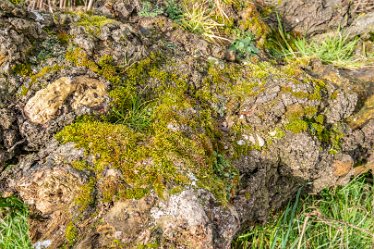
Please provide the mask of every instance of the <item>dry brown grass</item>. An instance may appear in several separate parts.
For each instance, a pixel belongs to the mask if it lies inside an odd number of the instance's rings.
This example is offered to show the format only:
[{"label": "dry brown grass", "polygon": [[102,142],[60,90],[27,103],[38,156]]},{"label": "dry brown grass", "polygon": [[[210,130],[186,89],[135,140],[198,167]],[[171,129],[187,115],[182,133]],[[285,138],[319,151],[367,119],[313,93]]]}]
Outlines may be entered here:
[{"label": "dry brown grass", "polygon": [[25,2],[24,2],[28,9],[33,10],[39,10],[53,12],[57,10],[59,10],[74,9],[75,7],[82,6],[84,7],[84,10],[88,11],[92,9],[95,0],[25,0]]}]

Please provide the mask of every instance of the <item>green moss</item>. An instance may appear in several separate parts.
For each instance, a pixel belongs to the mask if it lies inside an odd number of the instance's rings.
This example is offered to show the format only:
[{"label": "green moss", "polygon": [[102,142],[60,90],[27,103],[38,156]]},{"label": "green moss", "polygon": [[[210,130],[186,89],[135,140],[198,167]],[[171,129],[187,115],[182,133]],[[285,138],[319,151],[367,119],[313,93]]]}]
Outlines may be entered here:
[{"label": "green moss", "polygon": [[121,76],[120,78],[121,71],[114,63],[113,58],[108,55],[104,55],[98,59],[97,63],[93,60],[89,58],[85,51],[80,48],[76,47],[74,48],[70,48],[65,55],[65,59],[70,62],[75,66],[80,67],[85,67],[93,72],[98,74],[102,76],[111,83],[115,85],[119,85],[121,81]]},{"label": "green moss", "polygon": [[315,87],[314,85],[314,91],[311,95],[310,94],[308,98],[311,100],[320,100],[318,101],[322,100],[322,87],[320,85],[316,85]]},{"label": "green moss", "polygon": [[300,99],[317,100],[319,101],[322,100],[322,95],[326,90],[324,86],[322,85],[316,84],[315,86],[314,84],[314,89],[312,93],[310,93],[303,91],[293,91],[292,87],[282,87],[282,92],[289,93],[293,96]]},{"label": "green moss", "polygon": [[340,150],[341,148],[341,141],[345,136],[345,134],[341,125],[338,123],[339,124],[335,124],[331,127],[329,136],[330,152],[335,152]]},{"label": "green moss", "polygon": [[114,64],[113,59],[112,57],[108,55],[104,55],[99,59],[97,65],[98,63],[99,68],[98,73],[101,75],[110,82],[116,85],[117,85],[120,83],[121,79],[119,75],[118,74],[117,68]]},{"label": "green moss", "polygon": [[328,141],[329,139],[328,133],[325,132],[325,126],[323,124],[315,123],[311,123],[311,130],[312,134],[317,136],[317,138],[321,141]]},{"label": "green moss", "polygon": [[9,0],[10,2],[16,5],[19,5],[24,3],[26,1],[24,0]]},{"label": "green moss", "polygon": [[307,132],[312,135],[316,137],[322,144],[326,148],[331,152],[335,153],[340,150],[340,146],[341,140],[345,135],[342,128],[339,124],[331,125],[325,124],[325,116],[321,114],[317,114],[316,109],[311,108],[309,114],[301,112],[296,115],[289,116],[289,123],[284,126],[286,130],[288,130],[294,133]]},{"label": "green moss", "polygon": [[[291,77],[294,78],[294,79],[298,77],[303,76],[305,77],[305,73],[303,69],[304,68],[309,64],[309,60],[305,58],[293,58],[292,60],[288,60],[286,65],[281,68],[282,72]],[[294,81],[297,82],[301,82],[298,80]]]},{"label": "green moss", "polygon": [[320,114],[321,115],[318,115],[314,118],[317,123],[320,124],[324,124],[325,120],[325,116]]},{"label": "green moss", "polygon": [[25,85],[22,85],[21,88],[20,95],[22,96],[26,96],[29,90]]},{"label": "green moss", "polygon": [[[120,169],[123,174],[123,178],[128,186],[123,192],[126,198],[134,197],[139,198],[148,193],[150,189],[155,189],[162,197],[164,190],[171,190],[176,186],[182,186],[190,181],[182,173],[184,169],[177,169],[174,163],[177,160],[184,164],[185,170],[191,170],[198,176],[203,177],[207,177],[209,172],[210,157],[204,143],[209,142],[209,138],[203,134],[197,134],[190,138],[186,138],[182,132],[171,132],[166,126],[170,121],[180,122],[188,120],[183,117],[178,117],[176,110],[170,109],[170,104],[174,103],[176,108],[179,103],[182,103],[182,107],[187,104],[182,102],[177,98],[171,100],[168,94],[158,106],[157,110],[154,115],[158,122],[153,124],[151,134],[147,135],[135,132],[131,129],[124,125],[117,125],[99,122],[86,123],[77,123],[71,126],[67,127],[56,136],[64,142],[75,142],[77,146],[85,148],[88,153],[93,154],[99,154],[100,158],[95,161],[95,171],[98,176],[105,167],[111,166]],[[218,178],[208,183],[213,186],[218,180]],[[193,124],[190,125],[194,128]]]},{"label": "green moss", "polygon": [[244,8],[243,6],[242,14],[242,18],[238,21],[238,25],[241,30],[244,31],[249,31],[254,34],[257,39],[257,45],[259,48],[263,48],[265,44],[267,37],[271,31],[269,27],[263,20],[254,3],[250,2],[246,2]]},{"label": "green moss", "polygon": [[83,160],[79,160],[81,161],[76,161],[72,162],[71,166],[75,169],[80,171],[84,171],[85,170],[90,169],[90,165],[85,161]]},{"label": "green moss", "polygon": [[22,77],[26,77],[32,74],[31,65],[26,63],[27,64],[19,64],[15,65],[12,69],[12,74],[17,75]]},{"label": "green moss", "polygon": [[308,118],[312,118],[317,114],[318,110],[315,106],[304,106],[304,115]]},{"label": "green moss", "polygon": [[300,119],[304,117],[304,108],[299,104],[294,104],[296,105],[288,106],[287,108],[287,112],[285,114],[285,118],[286,116],[287,120],[292,121]]},{"label": "green moss", "polygon": [[95,185],[96,183],[94,178],[91,178],[86,184],[82,185],[79,191],[79,193],[76,197],[74,201],[78,208],[81,212],[85,211],[88,207],[94,204],[95,200],[94,195]]},{"label": "green moss", "polygon": [[337,99],[339,92],[340,91],[336,90],[330,95],[330,99],[333,100]]},{"label": "green moss", "polygon": [[281,91],[285,93],[289,93],[293,96],[297,98],[304,99],[308,99],[310,94],[307,92],[301,91],[295,92],[297,91],[293,91],[292,87],[288,87],[288,86],[286,87],[282,87]]},{"label": "green moss", "polygon": [[96,64],[96,63],[90,60],[87,55],[84,51],[83,49],[76,47],[77,48],[72,48],[68,50],[65,56],[65,58],[66,60],[71,62],[74,65],[80,67],[85,67],[96,73],[97,73],[99,72],[99,68]]},{"label": "green moss", "polygon": [[54,66],[46,66],[40,69],[38,73],[35,74],[30,76],[30,86],[37,82],[38,80],[48,74],[56,72],[60,70],[61,70],[61,66],[57,65],[52,65]]},{"label": "green moss", "polygon": [[345,135],[341,128],[338,124],[336,124],[330,127],[316,123],[312,123],[311,126],[311,132],[328,148],[330,153],[335,153],[341,149],[341,140]]},{"label": "green moss", "polygon": [[[202,81],[202,86],[195,91],[195,97],[199,100],[206,104],[211,103],[218,105],[220,102],[219,95],[225,95],[229,92],[236,92],[233,95],[237,96],[237,98],[241,98],[238,95],[244,96],[243,89],[246,87],[247,92],[251,91],[252,87],[247,84],[241,87],[239,86],[235,87],[235,83],[239,81],[238,80],[241,75],[241,73],[238,65],[234,64],[230,64],[224,65],[221,69],[220,65],[213,64],[209,64],[207,70],[207,75]],[[237,88],[243,88],[240,90]]]},{"label": "green moss", "polygon": [[[95,61],[89,58],[80,48],[70,49],[66,56],[74,65],[88,68],[112,82],[111,97],[111,111],[105,117],[82,119],[64,129],[55,136],[62,143],[74,142],[77,147],[84,148],[87,154],[96,156],[92,165],[76,162],[74,166],[77,170],[89,170],[97,178],[93,185],[99,192],[96,196],[103,197],[102,201],[108,202],[116,198],[141,198],[153,191],[162,198],[168,194],[176,193],[196,179],[197,186],[210,190],[222,203],[226,203],[234,193],[239,181],[237,171],[227,163],[237,155],[244,154],[253,149],[264,149],[257,146],[239,146],[234,142],[233,146],[234,155],[227,156],[223,152],[220,140],[226,139],[217,122],[219,117],[230,116],[237,118],[241,103],[250,96],[255,96],[265,91],[264,87],[269,77],[292,78],[267,62],[246,65],[245,68],[237,64],[226,63],[222,65],[213,63],[200,65],[206,73],[199,86],[192,86],[187,75],[177,74],[179,65],[164,55],[153,53],[147,58],[136,63],[125,69],[115,64],[110,55],[99,58]],[[328,129],[323,126],[324,119],[317,116],[318,110],[313,106],[304,106],[288,112],[288,124],[278,129],[273,139],[281,139],[285,134],[283,128],[292,132],[313,132],[322,138]],[[241,138],[243,134],[253,134],[253,128],[239,120],[234,120],[235,125],[231,129],[230,137]],[[314,93],[294,93],[302,98],[312,99],[321,97],[325,88],[322,83],[312,81],[317,87]],[[119,179],[103,178],[103,171],[110,168],[120,171]],[[137,114],[132,114],[134,108],[138,110]],[[89,191],[81,191],[85,193],[92,193]],[[332,137],[328,134],[327,139]],[[292,93],[291,87],[288,91]]]},{"label": "green moss", "polygon": [[107,177],[103,179],[99,186],[99,189],[102,195],[102,201],[105,202],[109,202],[113,201],[113,197],[118,196],[119,192],[119,183],[111,177]]},{"label": "green moss", "polygon": [[[142,198],[150,193],[150,189],[148,188],[128,188],[126,189],[121,189],[119,193],[119,195],[121,198],[130,199],[138,199]],[[163,189],[158,186],[160,185],[155,185],[156,189],[155,190],[158,195],[162,198],[164,194],[162,191],[160,194],[160,190]]]},{"label": "green moss", "polygon": [[[123,191],[125,198],[139,198],[148,193],[150,189],[154,189],[162,197],[165,190],[169,190],[176,186],[180,186],[188,183],[189,179],[182,174],[183,170],[191,170],[199,177],[203,178],[213,174],[211,167],[209,167],[210,161],[209,157],[202,141],[197,139],[203,139],[204,135],[197,136],[192,139],[184,137],[181,132],[170,132],[166,127],[158,125],[154,129],[155,134],[152,136],[147,136],[137,133],[123,125],[116,125],[97,122],[93,123],[77,123],[71,126],[67,127],[56,136],[64,142],[75,142],[77,146],[85,148],[87,153],[101,155],[95,162],[95,169],[96,175],[100,175],[104,168],[111,166],[120,169],[123,174],[123,179],[126,183],[127,187]],[[82,189],[82,197],[78,197],[77,204],[84,209],[89,205],[83,200],[89,200],[92,188],[92,182]],[[223,185],[217,176],[214,180],[210,178],[208,185],[223,186]],[[180,165],[181,169],[178,169],[175,164],[176,160],[185,165]],[[166,110],[159,108],[160,114],[167,115]]]},{"label": "green moss", "polygon": [[90,33],[93,35],[98,35],[100,32],[102,27],[109,24],[115,23],[116,21],[112,19],[110,19],[104,16],[92,15],[91,15],[84,13],[78,13],[80,20],[74,25],[82,26]]},{"label": "green moss", "polygon": [[181,186],[177,186],[175,187],[170,190],[170,194],[172,195],[180,193],[184,190],[183,189]]},{"label": "green moss", "polygon": [[295,120],[285,125],[285,129],[290,131],[294,133],[298,133],[305,132],[308,130],[308,123],[306,121],[302,120]]},{"label": "green moss", "polygon": [[256,96],[264,92],[267,80],[275,74],[281,73],[275,69],[270,63],[262,62],[263,63],[248,64],[244,67],[237,64],[233,64],[227,63],[223,65],[219,64],[209,64],[207,70],[207,75],[203,78],[201,87],[195,91],[195,97],[199,100],[200,104],[205,103],[204,108],[210,108],[212,115],[216,118],[225,116],[235,119],[231,121],[235,124],[230,128],[230,136],[236,138],[232,141],[232,151],[230,148],[230,159],[237,158],[251,150],[262,150],[267,148],[258,145],[244,144],[237,144],[242,138],[243,134],[251,134],[254,132],[252,127],[241,120],[237,114],[240,110],[240,103],[242,103],[251,96]]},{"label": "green moss", "polygon": [[281,139],[285,136],[285,132],[281,129],[277,127],[274,131],[275,133],[276,134],[272,137],[276,139]]},{"label": "green moss", "polygon": [[340,150],[340,141],[344,136],[344,134],[337,124],[332,126],[325,124],[325,116],[321,114],[318,114],[318,110],[312,106],[308,106],[304,107],[298,104],[289,107],[285,115],[288,121],[288,123],[284,127],[285,129],[294,133],[307,132],[312,135],[316,137],[323,145],[332,151],[336,151]]},{"label": "green moss", "polygon": [[[104,181],[100,189],[105,200],[110,200],[112,195],[116,195],[122,198],[140,198],[153,190],[161,197],[167,192],[174,192],[190,182],[186,172],[192,173],[198,180],[198,185],[210,190],[224,203],[228,200],[228,189],[232,190],[237,183],[236,177],[225,177],[217,173],[214,169],[215,154],[213,149],[216,145],[216,137],[220,135],[214,118],[215,112],[208,104],[209,98],[207,92],[202,95],[197,94],[197,100],[188,96],[189,86],[184,76],[171,73],[163,68],[165,63],[163,58],[156,54],[151,54],[149,58],[134,64],[124,72],[124,79],[116,84],[110,94],[113,99],[111,114],[102,120],[83,120],[65,128],[55,136],[62,142],[74,142],[78,147],[85,148],[87,154],[98,155],[94,162],[93,172],[100,179],[104,168],[116,168],[122,172],[119,187],[114,189],[112,183]],[[148,113],[151,121],[145,130],[139,130],[127,123],[121,124],[118,118],[112,115],[114,111],[128,113],[131,106],[131,99],[136,94],[141,101],[147,102],[151,100],[153,104]],[[206,82],[212,86],[212,79],[220,82],[225,77],[232,78],[231,72],[236,71],[232,68],[226,72],[214,75],[213,70]],[[91,66],[84,55],[79,58],[70,58],[75,63]],[[168,62],[167,68],[173,68],[173,62]],[[205,106],[203,109],[196,109],[197,104]],[[77,168],[82,169],[86,165],[79,163]],[[105,57],[105,64],[110,64],[110,60]],[[102,68],[103,64],[97,67]]]},{"label": "green moss", "polygon": [[26,96],[29,90],[37,81],[45,76],[45,75],[53,73],[57,71],[61,70],[62,67],[60,65],[46,66],[40,69],[37,73],[33,74],[31,69],[31,65],[27,64],[18,64],[13,68],[12,73],[16,75],[20,76],[24,78],[29,78],[30,80],[27,85],[23,85],[22,84],[21,89],[19,94],[22,96]]},{"label": "green moss", "polygon": [[288,121],[292,121],[306,118],[309,119],[313,118],[316,114],[318,110],[317,109],[316,107],[312,106],[304,106],[300,104],[296,104],[287,107],[287,112],[285,113],[285,117],[286,117]]},{"label": "green moss", "polygon": [[59,31],[56,36],[58,40],[61,44],[66,45],[72,40],[73,36],[64,31]]},{"label": "green moss", "polygon": [[78,234],[78,230],[74,223],[71,220],[66,227],[65,232],[65,237],[67,241],[70,246],[74,245],[77,239]]}]

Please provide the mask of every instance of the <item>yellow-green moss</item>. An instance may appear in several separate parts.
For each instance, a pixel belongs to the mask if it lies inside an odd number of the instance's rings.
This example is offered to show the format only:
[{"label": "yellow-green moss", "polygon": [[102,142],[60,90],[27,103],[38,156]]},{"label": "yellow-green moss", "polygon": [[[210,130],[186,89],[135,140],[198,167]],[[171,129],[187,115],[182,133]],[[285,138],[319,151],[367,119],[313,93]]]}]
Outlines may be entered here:
[{"label": "yellow-green moss", "polygon": [[336,90],[330,95],[330,99],[332,100],[336,100],[338,96],[339,92],[340,91]]},{"label": "yellow-green moss", "polygon": [[29,90],[26,86],[22,85],[21,87],[20,94],[22,96],[26,96]]},{"label": "yellow-green moss", "polygon": [[[302,69],[304,68],[309,64],[309,60],[306,58],[292,58],[292,60],[287,60],[286,62],[287,64],[281,68],[282,72],[291,77],[295,79],[296,79],[299,77],[304,76],[305,78],[305,71]],[[296,82],[300,82],[298,79]]]},{"label": "yellow-green moss", "polygon": [[72,40],[73,36],[64,31],[59,31],[56,35],[58,40],[61,44],[66,45]]},{"label": "yellow-green moss", "polygon": [[285,125],[285,128],[290,131],[294,133],[298,133],[305,132],[308,130],[308,123],[306,121],[302,120],[295,120]]},{"label": "yellow-green moss", "polygon": [[102,201],[105,202],[109,202],[113,201],[113,197],[117,196],[119,192],[119,186],[118,182],[110,178],[101,179],[103,180],[103,181],[99,187],[100,191],[102,195]]},{"label": "yellow-green moss", "polygon": [[108,18],[104,16],[92,15],[84,13],[77,13],[80,18],[80,19],[75,25],[79,26],[83,26],[88,32],[94,35],[98,35],[99,34],[102,27],[109,24],[115,23],[116,21],[112,19]]},{"label": "yellow-green moss", "polygon": [[91,61],[86,54],[83,49],[77,47],[69,50],[67,52],[65,56],[65,59],[73,63],[73,65],[80,67],[85,67],[96,73],[100,72],[99,71],[99,69],[95,62]]},{"label": "yellow-green moss", "polygon": [[[248,65],[244,68],[238,64],[226,63],[222,65],[211,63],[201,65],[207,73],[203,78],[200,85],[195,88],[188,80],[188,76],[175,73],[179,66],[171,59],[152,52],[149,57],[134,64],[124,70],[114,63],[109,55],[93,61],[80,49],[69,50],[66,56],[74,65],[88,68],[111,81],[113,88],[109,93],[112,99],[111,110],[107,116],[102,118],[81,119],[74,124],[66,127],[55,137],[62,142],[74,142],[77,146],[85,149],[87,154],[95,155],[93,166],[77,163],[76,169],[92,171],[97,180],[97,190],[104,201],[110,201],[114,198],[140,198],[154,191],[160,196],[180,191],[186,185],[191,184],[191,179],[197,178],[196,184],[214,193],[219,200],[225,203],[235,191],[239,179],[234,168],[225,167],[226,174],[221,174],[216,170],[217,156],[222,146],[220,140],[224,138],[217,121],[220,116],[228,116],[237,119],[241,103],[249,96],[255,96],[263,92],[269,77],[292,78],[282,71],[277,69],[268,62]],[[282,138],[285,134],[284,129],[296,133],[307,131],[321,137],[328,129],[323,126],[324,119],[317,116],[318,110],[313,106],[305,106],[288,113],[288,124],[278,128],[276,135],[269,139]],[[146,110],[139,115],[147,115],[148,123],[146,129],[138,129],[120,119],[134,109],[133,101],[135,97]],[[253,134],[253,128],[239,120],[233,120],[235,125],[231,129],[230,137],[241,138],[243,134]],[[307,99],[321,98],[325,86],[321,82],[311,81],[317,87],[314,93],[293,93]],[[252,149],[265,149],[255,145],[239,146],[235,141],[231,141],[234,152],[231,159]],[[103,171],[109,168],[117,169],[122,174],[118,179],[102,179]],[[292,87],[283,90],[292,93]],[[148,102],[152,102],[152,106],[146,106]],[[264,130],[264,134],[271,132]]]},{"label": "yellow-green moss", "polygon": [[26,1],[24,0],[9,0],[10,2],[16,5],[22,4]]},{"label": "yellow-green moss", "polygon": [[329,152],[332,153],[334,153],[340,150],[341,148],[341,139],[345,137],[345,133],[343,127],[341,126],[342,125],[338,123],[333,125],[332,126],[329,130],[329,134],[328,136],[329,138],[328,143],[330,148]]},{"label": "yellow-green moss", "polygon": [[325,116],[321,114],[316,116],[314,117],[316,118],[314,118],[317,123],[320,124],[324,124],[325,120]]},{"label": "yellow-green moss", "polygon": [[267,36],[270,32],[271,31],[269,27],[262,19],[261,15],[258,11],[254,3],[250,2],[247,2],[245,7],[243,9],[241,14],[242,18],[238,21],[238,25],[241,30],[245,31],[249,31],[254,34],[257,39],[257,44],[259,48],[263,48],[265,44]]},{"label": "yellow-green moss", "polygon": [[126,248],[126,244],[121,241],[120,239],[113,239],[110,244],[110,248]]},{"label": "yellow-green moss", "polygon": [[330,152],[335,153],[340,150],[340,144],[341,140],[345,135],[340,125],[336,124],[331,126],[332,125],[325,124],[325,116],[321,114],[317,114],[317,109],[313,107],[307,107],[302,110],[301,109],[297,111],[289,113],[290,112],[286,113],[289,122],[284,126],[285,129],[294,133],[307,132],[312,135],[316,137],[322,144],[324,146],[330,150]]},{"label": "yellow-green moss", "polygon": [[76,197],[74,201],[78,208],[81,212],[85,211],[88,207],[94,204],[95,200],[93,194],[94,196],[95,184],[95,180],[96,179],[92,178],[86,184],[82,185],[79,191],[79,193]]},{"label": "yellow-green moss", "polygon": [[81,171],[82,171],[86,170],[90,168],[90,166],[87,162],[83,160],[78,160],[80,161],[76,161],[72,162],[71,166],[75,169]]},{"label": "yellow-green moss", "polygon": [[52,66],[46,66],[40,69],[38,73],[35,74],[30,77],[31,81],[31,85],[37,82],[37,80],[41,78],[50,73],[56,72],[62,69],[60,65],[54,65]]},{"label": "yellow-green moss", "polygon": [[[224,203],[228,200],[227,190],[232,190],[237,183],[235,177],[227,178],[217,175],[213,168],[215,157],[214,150],[217,146],[215,138],[219,133],[213,112],[208,105],[205,109],[191,112],[197,105],[196,99],[187,96],[189,86],[184,76],[175,74],[163,69],[164,62],[162,57],[156,54],[151,54],[149,58],[134,64],[124,72],[124,80],[118,83],[110,94],[113,99],[112,106],[113,110],[121,111],[125,113],[129,107],[128,98],[138,92],[140,98],[146,101],[153,100],[154,102],[150,115],[152,122],[146,131],[138,132],[126,125],[109,123],[108,121],[115,122],[114,117],[100,121],[91,121],[83,120],[65,128],[55,137],[63,142],[74,142],[79,147],[85,148],[87,153],[99,156],[95,159],[93,171],[99,180],[104,168],[115,168],[120,170],[123,184],[116,189],[109,183],[104,183],[101,189],[104,199],[108,201],[113,194],[125,198],[141,198],[152,190],[162,197],[166,191],[170,193],[191,182],[187,175],[191,173],[198,179],[198,185],[210,190]],[[83,54],[83,65],[90,66]],[[174,63],[168,61],[168,66],[172,68]],[[73,58],[74,63],[81,63]],[[171,124],[176,129],[170,128]],[[226,77],[231,75],[226,73]]]},{"label": "yellow-green moss", "polygon": [[310,126],[310,132],[317,137],[317,138],[322,144],[328,148],[330,153],[335,153],[341,149],[341,140],[345,135],[341,128],[339,124],[332,125],[331,127],[324,124],[315,123],[311,123]]},{"label": "yellow-green moss", "polygon": [[315,106],[304,106],[300,104],[295,104],[287,107],[287,111],[285,114],[285,116],[288,121],[292,121],[301,119],[306,118],[310,119],[314,117],[316,114],[318,110],[317,109]]},{"label": "yellow-green moss", "polygon": [[60,65],[46,66],[40,69],[37,73],[33,74],[31,68],[32,67],[28,64],[18,64],[13,68],[13,72],[14,74],[25,78],[29,78],[30,80],[27,86],[22,84],[21,89],[19,94],[22,96],[26,96],[29,90],[37,81],[45,76],[45,75],[53,73],[57,71],[61,70],[62,67]]},{"label": "yellow-green moss", "polygon": [[121,79],[119,75],[118,74],[116,66],[114,64],[113,59],[112,57],[108,55],[103,55],[98,61],[99,70],[98,73],[108,80],[110,82],[114,84],[119,84]]},{"label": "yellow-green moss", "polygon": [[109,55],[103,55],[102,57],[98,58],[97,63],[93,60],[89,58],[86,52],[80,48],[76,47],[74,48],[70,48],[65,55],[65,59],[70,62],[75,66],[80,67],[85,67],[93,72],[98,74],[102,76],[107,80],[113,84],[117,85],[121,82],[120,72],[121,70],[116,66],[114,64],[113,58]]},{"label": "yellow-green moss", "polygon": [[[78,123],[67,127],[56,136],[64,142],[75,142],[77,146],[85,148],[88,153],[101,156],[95,162],[95,171],[96,175],[100,175],[104,168],[109,167],[119,168],[123,174],[123,179],[128,187],[122,186],[125,198],[139,198],[153,189],[161,196],[163,196],[164,191],[173,189],[176,186],[180,186],[189,183],[189,179],[182,173],[186,171],[192,171],[198,177],[202,179],[209,178],[202,185],[214,190],[218,191],[220,187],[224,189],[224,182],[217,177],[212,177],[211,158],[204,142],[208,142],[208,137],[204,138],[204,134],[197,135],[192,138],[187,138],[180,132],[172,132],[162,125],[162,123],[154,124],[154,130],[155,134],[152,136],[145,136],[135,132],[123,125],[115,125],[106,123],[97,122],[93,123]],[[82,189],[82,194],[77,199],[76,203],[83,209],[87,207],[90,203],[83,202],[90,199],[93,184],[91,183]],[[167,113],[165,107],[160,107],[158,115],[167,115],[172,113]],[[227,196],[220,196],[222,201]],[[178,167],[174,164],[177,162],[180,164]]]},{"label": "yellow-green moss", "polygon": [[12,69],[12,74],[24,77],[28,76],[32,73],[31,66],[32,65],[25,63],[27,64],[16,64]]},{"label": "yellow-green moss", "polygon": [[138,244],[136,248],[139,249],[149,249],[156,248],[160,248],[160,246],[158,242],[152,242],[154,243],[150,243],[139,245]]},{"label": "yellow-green moss", "polygon": [[282,87],[282,92],[289,93],[293,96],[300,99],[317,100],[322,100],[322,93],[325,89],[322,86],[318,85],[314,85],[314,89],[312,93],[310,93],[303,91],[293,91],[292,87]]},{"label": "yellow-green moss", "polygon": [[65,232],[65,237],[69,245],[70,246],[74,245],[77,239],[78,234],[78,230],[74,223],[71,220],[66,227]]},{"label": "yellow-green moss", "polygon": [[273,138],[278,139],[282,139],[285,135],[284,129],[283,131],[281,128],[276,128],[275,131],[275,136],[274,134]]}]

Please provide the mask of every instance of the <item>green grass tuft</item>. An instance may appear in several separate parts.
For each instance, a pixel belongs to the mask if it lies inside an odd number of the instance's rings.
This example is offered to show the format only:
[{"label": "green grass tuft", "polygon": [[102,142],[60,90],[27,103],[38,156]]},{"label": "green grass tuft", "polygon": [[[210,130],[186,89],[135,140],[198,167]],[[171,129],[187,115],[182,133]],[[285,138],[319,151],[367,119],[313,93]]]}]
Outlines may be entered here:
[{"label": "green grass tuft", "polygon": [[152,121],[151,117],[152,113],[152,101],[144,101],[137,95],[131,95],[128,99],[127,107],[123,106],[119,107],[113,107],[109,116],[109,120],[113,122],[113,123],[126,125],[131,128],[137,131],[141,131],[144,130],[150,126]]},{"label": "green grass tuft", "polygon": [[169,18],[173,20],[173,21],[177,21],[177,22],[181,20],[183,16],[183,10],[180,5],[175,1],[177,0],[169,0],[166,2],[166,6],[165,11]]},{"label": "green grass tuft", "polygon": [[337,35],[339,36],[329,37],[320,42],[314,41],[308,41],[304,38],[300,39],[294,39],[294,45],[296,50],[292,56],[299,56],[304,57],[319,58],[322,62],[339,66],[345,67],[354,65],[360,61],[354,58],[354,51],[359,40],[358,38],[353,39],[349,39],[348,36],[345,36],[340,33]]},{"label": "green grass tuft", "polygon": [[260,226],[253,227],[251,230],[239,236],[233,243],[233,248],[277,248],[288,249],[297,248],[297,249],[306,248],[373,248],[374,244],[374,218],[373,214],[374,210],[374,188],[372,183],[365,182],[365,177],[360,177],[355,179],[347,186],[329,190],[325,190],[318,196],[307,196],[305,199],[300,197],[300,190],[298,193],[294,202],[288,204],[285,210],[270,223]]},{"label": "green grass tuft", "polygon": [[12,197],[9,198],[0,198],[0,248],[9,249],[25,249],[32,248],[31,242],[28,233],[28,221],[27,223],[28,215],[28,209],[19,199]]},{"label": "green grass tuft", "polygon": [[269,52],[276,57],[292,59],[298,58],[311,59],[315,58],[320,60],[324,63],[346,68],[355,68],[365,66],[373,62],[374,56],[372,53],[367,53],[365,47],[361,48],[362,52],[358,53],[356,52],[359,51],[360,38],[356,37],[353,38],[339,29],[336,31],[336,35],[317,40],[309,40],[304,37],[302,38],[297,38],[293,36],[285,31],[280,17],[277,14],[278,22],[278,29],[273,31],[273,35],[268,42]]}]

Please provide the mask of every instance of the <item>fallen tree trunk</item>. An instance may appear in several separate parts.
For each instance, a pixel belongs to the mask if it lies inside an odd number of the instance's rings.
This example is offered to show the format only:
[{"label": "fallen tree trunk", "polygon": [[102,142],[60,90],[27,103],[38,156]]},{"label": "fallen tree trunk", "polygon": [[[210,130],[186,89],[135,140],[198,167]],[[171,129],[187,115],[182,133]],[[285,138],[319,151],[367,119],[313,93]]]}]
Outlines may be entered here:
[{"label": "fallen tree trunk", "polygon": [[[226,46],[208,43],[200,37],[172,27],[172,23],[164,17],[152,18],[134,18],[130,23],[107,19],[102,26],[87,27],[66,13],[54,19],[45,14],[42,19],[0,2],[0,10],[7,15],[0,15],[0,40],[4,41],[0,51],[0,164],[2,169],[0,190],[4,196],[17,195],[31,207],[31,237],[34,242],[44,242],[55,248],[64,245],[80,248],[92,248],[152,246],[167,248],[229,248],[231,241],[239,230],[247,225],[265,221],[273,211],[281,207],[302,187],[306,191],[317,192],[326,187],[347,183],[354,172],[354,164],[372,160],[374,124],[370,102],[370,90],[360,91],[350,82],[349,72],[344,79],[338,70],[315,62],[309,63],[295,62],[285,65],[278,65],[265,61],[244,64],[225,61]],[[68,38],[60,41],[55,34],[44,33],[41,24],[48,27],[64,28]],[[37,73],[28,69],[26,54],[33,54],[42,59],[34,67]],[[121,17],[131,18],[134,9],[130,6]],[[86,113],[92,116],[82,118]]]}]

